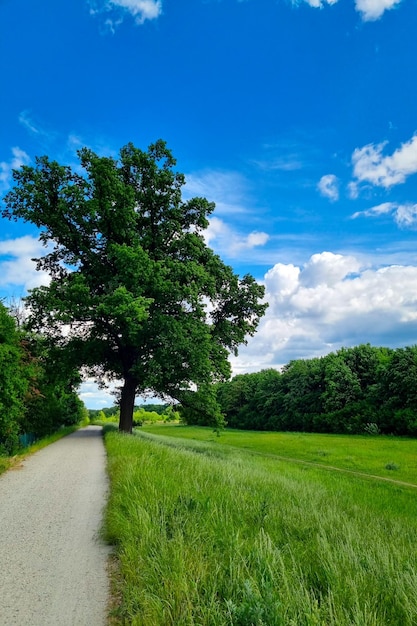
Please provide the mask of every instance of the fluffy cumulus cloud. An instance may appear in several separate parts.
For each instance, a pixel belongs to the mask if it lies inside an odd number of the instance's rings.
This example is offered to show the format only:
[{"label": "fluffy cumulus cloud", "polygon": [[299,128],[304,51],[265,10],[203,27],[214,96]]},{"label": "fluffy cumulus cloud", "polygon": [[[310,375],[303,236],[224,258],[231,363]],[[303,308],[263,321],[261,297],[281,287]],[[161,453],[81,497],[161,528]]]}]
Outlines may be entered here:
[{"label": "fluffy cumulus cloud", "polygon": [[269,306],[256,334],[232,361],[234,372],[255,371],[269,367],[278,367],[294,359],[320,356],[344,346],[351,346],[369,342],[374,345],[388,345],[393,346],[414,344],[417,331],[417,266],[392,266],[376,269],[362,267],[360,262],[353,257],[324,252],[312,256],[304,266],[300,267],[290,264],[277,264],[268,271],[264,278],[266,296]]},{"label": "fluffy cumulus cloud", "polygon": [[362,19],[365,21],[373,21],[379,19],[383,14],[386,10],[390,10],[400,3],[401,0],[356,0],[355,5],[357,11],[361,13]]},{"label": "fluffy cumulus cloud", "polygon": [[350,275],[357,272],[360,268],[360,264],[354,257],[341,255],[328,252],[324,252],[319,254],[314,254],[305,265],[299,277],[300,284],[308,288],[314,288],[321,285],[333,286]]},{"label": "fluffy cumulus cloud", "polygon": [[352,156],[353,172],[356,179],[356,183],[369,183],[375,186],[386,188],[405,182],[408,176],[417,173],[417,133],[409,141],[404,143],[390,155],[384,155],[383,152],[388,142],[377,144],[369,144],[361,148],[356,148]]},{"label": "fluffy cumulus cloud", "polygon": [[8,161],[4,161],[0,162],[0,191],[6,190],[9,186],[11,182],[12,178],[12,169],[19,169],[23,165],[27,165],[30,160],[29,156],[22,150],[18,147],[13,147],[11,151],[12,151],[12,158]]},{"label": "fluffy cumulus cloud", "polygon": [[50,279],[46,273],[37,271],[35,262],[30,259],[45,255],[45,249],[37,238],[29,236],[25,236],[11,240],[0,241],[0,286],[4,292],[8,291],[13,296],[13,289],[19,289],[19,296],[22,289],[25,293],[29,289],[42,285],[48,284]]},{"label": "fluffy cumulus cloud", "polygon": [[246,235],[241,234],[233,229],[222,220],[214,216],[210,221],[209,226],[204,233],[205,242],[214,248],[223,255],[231,257],[235,257],[242,252],[247,252],[257,247],[265,245],[269,239],[269,234],[259,231],[253,231]]},{"label": "fluffy cumulus cloud", "polygon": [[319,191],[321,195],[327,198],[331,201],[335,201],[339,199],[339,182],[337,177],[333,174],[323,175],[317,186]]},{"label": "fluffy cumulus cloud", "polygon": [[400,204],[393,202],[386,202],[363,211],[354,213],[351,217],[355,219],[359,217],[372,218],[377,218],[383,216],[392,216],[394,220],[400,228],[411,229],[417,229],[417,204],[408,203]]}]

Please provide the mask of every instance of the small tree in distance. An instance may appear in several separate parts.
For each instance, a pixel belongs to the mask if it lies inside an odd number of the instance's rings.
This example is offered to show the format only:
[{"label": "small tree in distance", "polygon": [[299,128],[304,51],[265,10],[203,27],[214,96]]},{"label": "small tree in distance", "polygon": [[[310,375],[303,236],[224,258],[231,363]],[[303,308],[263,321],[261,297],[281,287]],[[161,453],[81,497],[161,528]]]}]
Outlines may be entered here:
[{"label": "small tree in distance", "polygon": [[189,403],[193,388],[203,388],[230,377],[229,353],[234,352],[254,333],[267,305],[261,301],[265,290],[249,275],[239,278],[205,243],[203,234],[215,205],[204,198],[182,199],[181,189],[185,182],[184,176],[174,171],[176,162],[163,141],[159,140],[144,152],[130,144],[121,149],[119,159],[101,157],[85,147],[78,153],[84,175],[45,157],[37,158],[34,166],[24,166],[13,173],[15,185],[4,199],[3,217],[30,222],[40,228],[40,239],[49,250],[37,260],[37,269],[47,271],[52,279],[49,285],[33,289],[27,298],[30,311],[29,327],[48,336],[55,344],[65,348],[75,363],[88,369],[99,381],[115,379],[123,380],[120,398],[120,430],[131,433],[135,396],[148,393]]}]

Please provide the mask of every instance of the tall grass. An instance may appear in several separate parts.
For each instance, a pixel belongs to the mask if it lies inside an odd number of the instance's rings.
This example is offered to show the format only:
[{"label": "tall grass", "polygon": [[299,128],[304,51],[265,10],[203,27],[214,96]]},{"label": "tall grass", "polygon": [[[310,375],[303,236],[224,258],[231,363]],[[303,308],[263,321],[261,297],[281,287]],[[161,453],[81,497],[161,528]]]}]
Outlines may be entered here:
[{"label": "tall grass", "polygon": [[247,626],[411,626],[417,623],[417,557],[415,549],[417,510],[416,494],[412,490],[291,464],[210,443],[169,441],[169,445],[152,436],[128,437],[113,432],[106,435],[111,491],[106,517],[106,533],[108,540],[116,544],[120,567],[120,600],[115,623],[149,626],[222,625]]},{"label": "tall grass", "polygon": [[145,426],[143,431],[170,437],[214,442],[220,446],[231,446],[253,451],[258,454],[264,454],[306,461],[326,466],[339,468],[417,484],[417,439],[390,436],[344,435],[301,433],[259,432],[228,429],[222,431],[220,437],[210,428],[194,427],[178,425],[159,425],[155,426]]}]

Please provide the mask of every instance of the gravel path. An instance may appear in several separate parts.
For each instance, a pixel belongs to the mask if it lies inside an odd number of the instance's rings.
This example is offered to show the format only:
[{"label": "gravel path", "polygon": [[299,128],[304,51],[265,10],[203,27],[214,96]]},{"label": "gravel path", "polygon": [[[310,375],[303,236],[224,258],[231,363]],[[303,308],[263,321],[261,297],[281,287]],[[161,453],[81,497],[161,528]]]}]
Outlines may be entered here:
[{"label": "gravel path", "polygon": [[106,622],[106,608],[108,592],[106,565],[109,550],[98,538],[107,487],[105,468],[105,454],[100,427],[89,426],[66,437],[25,459],[20,467],[9,471],[0,477],[0,626],[103,626]]}]

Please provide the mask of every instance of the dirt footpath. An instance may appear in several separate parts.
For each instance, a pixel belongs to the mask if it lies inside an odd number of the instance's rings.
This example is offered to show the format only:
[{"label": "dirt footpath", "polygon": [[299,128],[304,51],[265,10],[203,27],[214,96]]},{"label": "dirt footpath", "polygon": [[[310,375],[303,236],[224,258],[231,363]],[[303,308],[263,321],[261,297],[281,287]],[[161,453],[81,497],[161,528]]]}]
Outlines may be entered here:
[{"label": "dirt footpath", "polygon": [[0,626],[103,626],[106,622],[106,607],[108,592],[106,565],[109,550],[98,537],[106,494],[105,452],[99,427],[89,426],[70,435],[27,458],[20,467],[9,471],[0,477]]}]

